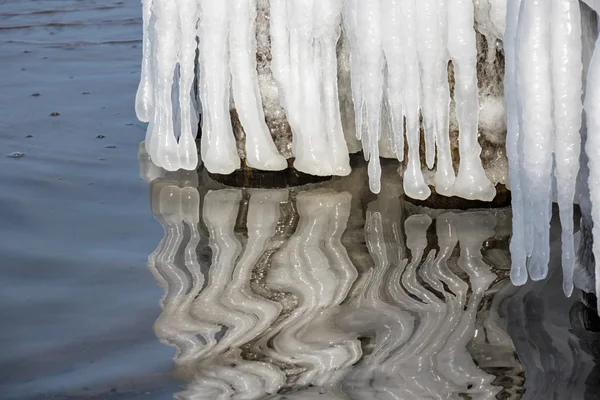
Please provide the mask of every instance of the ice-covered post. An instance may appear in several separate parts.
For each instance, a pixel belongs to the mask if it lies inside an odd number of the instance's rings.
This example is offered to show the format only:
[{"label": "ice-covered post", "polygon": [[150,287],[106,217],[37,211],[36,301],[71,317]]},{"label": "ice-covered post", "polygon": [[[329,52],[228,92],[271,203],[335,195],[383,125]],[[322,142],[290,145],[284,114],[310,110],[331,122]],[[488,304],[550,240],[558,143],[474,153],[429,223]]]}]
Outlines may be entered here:
[{"label": "ice-covered post", "polygon": [[297,170],[313,175],[347,175],[350,171],[348,154],[362,151],[369,162],[371,191],[380,191],[380,157],[399,159],[406,193],[421,200],[429,196],[431,187],[441,194],[490,201],[495,195],[494,185],[507,183],[507,166],[504,148],[505,127],[502,94],[503,53],[501,43],[503,31],[503,1],[478,2],[474,5],[470,0],[428,0],[424,2],[392,0],[223,0],[143,0],[144,53],[142,77],[136,103],[138,118],[149,123],[146,147],[155,163],[169,170],[192,169],[197,166],[195,141],[198,115],[202,113],[200,159],[209,171],[226,175],[241,167],[262,170],[284,170],[290,162]]}]

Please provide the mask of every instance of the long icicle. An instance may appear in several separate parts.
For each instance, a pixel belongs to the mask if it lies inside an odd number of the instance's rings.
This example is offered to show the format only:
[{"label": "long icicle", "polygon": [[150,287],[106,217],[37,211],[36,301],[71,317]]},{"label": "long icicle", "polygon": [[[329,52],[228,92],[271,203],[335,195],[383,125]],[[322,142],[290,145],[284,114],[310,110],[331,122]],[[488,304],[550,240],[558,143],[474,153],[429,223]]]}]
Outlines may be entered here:
[{"label": "long icicle", "polygon": [[448,50],[454,66],[455,85],[454,96],[456,107],[456,112],[459,128],[459,142],[460,164],[454,187],[454,194],[463,198],[490,201],[495,197],[496,192],[495,188],[487,177],[483,168],[480,157],[481,149],[477,139],[478,133],[478,116],[479,104],[478,95],[476,35],[473,27],[474,13],[472,0],[448,0]]},{"label": "long icicle", "polygon": [[230,64],[232,79],[233,98],[240,121],[244,127],[245,135],[246,162],[248,166],[261,170],[282,170],[287,168],[287,162],[284,157],[280,155],[273,141],[265,120],[258,80],[256,56],[256,27],[257,5],[256,0],[228,0],[230,5]]},{"label": "long icicle", "polygon": [[229,174],[240,167],[240,160],[238,155],[229,114],[230,98],[230,79],[228,47],[228,35],[229,27],[227,6],[225,2],[209,0],[200,0],[202,10],[198,28],[199,44],[199,66],[200,70],[199,91],[203,109],[203,119],[201,145],[202,160],[209,171],[221,174]]},{"label": "long icicle", "polygon": [[173,88],[173,79],[177,68],[178,58],[177,43],[180,35],[178,22],[179,16],[176,4],[169,0],[153,0],[153,12],[156,17],[155,31],[151,40],[155,41],[157,56],[154,61],[153,69],[155,73],[154,110],[152,121],[148,128],[150,132],[150,141],[148,145],[149,153],[152,158],[158,165],[167,170],[172,171],[179,169],[179,156],[177,139],[175,135],[172,98]]},{"label": "long icicle", "polygon": [[521,164],[519,146],[520,127],[518,117],[516,70],[516,44],[517,30],[521,0],[508,0],[507,7],[506,29],[504,38],[505,68],[504,88],[507,119],[507,137],[506,142],[509,165],[509,175],[512,204],[512,235],[510,244],[511,258],[511,281],[516,285],[523,285],[528,281],[528,275],[526,265],[527,257],[524,244],[523,195],[520,168]]},{"label": "long icicle", "polygon": [[557,182],[558,200],[562,230],[562,251],[563,291],[569,297],[573,292],[573,274],[575,262],[575,255],[573,229],[573,204],[579,167],[579,160],[581,147],[580,132],[582,117],[582,83],[581,76],[583,67],[582,62],[582,45],[581,16],[578,0],[557,0],[552,2],[552,27],[551,31],[554,105],[555,141],[555,174]]},{"label": "long icicle", "polygon": [[404,79],[403,39],[402,30],[402,21],[401,0],[383,0],[382,5],[382,9],[386,11],[382,13],[383,43],[383,48],[387,66],[386,84],[388,104],[390,112],[393,144],[395,153],[398,160],[402,162],[404,159],[404,108],[403,101]]},{"label": "long icicle", "polygon": [[358,42],[359,54],[363,60],[362,79],[362,85],[364,96],[366,135],[368,139],[369,157],[368,171],[369,175],[369,187],[373,193],[379,193],[381,186],[381,169],[379,157],[379,140],[381,136],[381,110],[383,97],[384,75],[384,65],[382,31],[380,22],[381,6],[381,0],[361,0],[358,6]]},{"label": "long icicle", "polygon": [[198,4],[197,0],[178,0],[180,25],[179,54],[180,75],[179,92],[180,118],[179,118],[181,126],[178,146],[179,168],[187,170],[193,170],[197,167],[198,161],[198,154],[195,139],[197,134],[198,118],[198,110],[195,109],[192,99],[194,92],[195,68],[196,64],[195,60],[197,47],[196,36],[196,25],[198,17]]},{"label": "long icicle", "polygon": [[322,68],[321,77],[322,86],[321,90],[322,104],[324,111],[324,119],[323,123],[329,147],[333,175],[345,176],[351,172],[348,149],[343,131],[338,92],[337,61],[336,46],[340,37],[341,29],[341,20],[343,4],[342,0],[319,0],[315,5],[315,17],[317,21],[317,30],[315,38],[318,42]]},{"label": "long icicle", "polygon": [[435,110],[435,125],[436,131],[435,140],[437,148],[437,159],[436,172],[434,178],[436,192],[445,196],[453,196],[453,187],[456,179],[452,160],[449,132],[449,122],[450,94],[448,76],[448,67],[449,57],[447,48],[448,44],[448,13],[447,15],[448,0],[438,0],[438,20],[440,25],[441,51],[438,62],[440,62],[438,76]]},{"label": "long icicle", "polygon": [[143,32],[143,56],[141,70],[141,77],[138,89],[136,95],[135,108],[137,118],[143,122],[149,122],[154,112],[153,97],[154,84],[155,80],[153,68],[153,63],[156,56],[154,45],[152,38],[152,32],[153,28],[151,25],[153,0],[142,0]]},{"label": "long icicle", "polygon": [[415,0],[407,0],[402,2],[403,35],[406,39],[405,56],[404,54],[405,66],[404,104],[406,115],[406,133],[408,145],[408,159],[403,178],[403,185],[405,193],[411,198],[420,199],[426,199],[432,193],[424,180],[421,168],[420,151],[420,129],[419,118],[420,92],[419,88],[420,76],[418,61],[416,34],[417,30],[416,25],[416,5]]},{"label": "long icicle", "polygon": [[421,71],[421,91],[422,95],[421,110],[423,121],[425,144],[426,164],[429,169],[433,169],[435,157],[435,148],[436,126],[435,122],[436,108],[436,98],[439,82],[438,78],[441,73],[441,61],[444,51],[442,47],[442,36],[440,31],[440,27],[438,9],[439,5],[437,0],[420,0],[416,2],[417,30],[417,48],[418,52],[419,64]]},{"label": "long icicle", "polygon": [[517,41],[517,74],[519,81],[519,96],[522,100],[522,127],[523,158],[521,167],[525,173],[525,193],[530,202],[534,234],[532,252],[528,264],[529,276],[534,280],[541,280],[547,276],[550,251],[549,234],[551,211],[552,157],[554,147],[552,116],[552,102],[550,44],[550,4],[545,0],[530,0],[522,3],[518,34]]}]

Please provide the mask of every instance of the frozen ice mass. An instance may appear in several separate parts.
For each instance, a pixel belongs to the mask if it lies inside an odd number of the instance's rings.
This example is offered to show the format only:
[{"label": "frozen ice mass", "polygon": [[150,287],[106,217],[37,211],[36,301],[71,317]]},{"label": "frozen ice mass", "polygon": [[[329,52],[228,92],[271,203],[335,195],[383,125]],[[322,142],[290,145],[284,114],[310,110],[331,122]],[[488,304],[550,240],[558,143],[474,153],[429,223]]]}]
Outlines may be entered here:
[{"label": "frozen ice mass", "polygon": [[[559,204],[562,230],[563,291],[569,296],[573,291],[574,271],[580,269],[597,276],[593,260],[600,257],[600,227],[600,55],[596,51],[598,2],[593,0],[228,0],[143,0],[143,46],[142,75],[136,98],[138,119],[148,123],[145,148],[153,163],[169,171],[196,169],[201,162],[210,173],[229,175],[241,167],[273,172],[286,169],[292,161],[294,169],[314,176],[347,176],[351,171],[349,154],[361,151],[368,163],[368,184],[374,194],[382,191],[381,158],[397,158],[404,195],[416,199],[426,199],[433,193],[473,200],[492,201],[499,183],[511,189],[513,221],[511,280],[517,285],[547,277],[550,254],[549,228],[553,201]],[[218,203],[219,225],[227,222],[227,206],[237,203],[235,192],[208,201]],[[574,203],[581,205],[582,232],[574,235]],[[315,206],[311,196],[297,201],[308,209]],[[263,221],[256,221],[257,229],[268,228],[267,210]],[[344,198],[335,199],[324,208],[343,206]],[[343,255],[339,255],[337,268],[344,271]],[[292,257],[296,245],[292,243],[286,254]],[[596,280],[595,293],[600,290],[600,280]]]}]

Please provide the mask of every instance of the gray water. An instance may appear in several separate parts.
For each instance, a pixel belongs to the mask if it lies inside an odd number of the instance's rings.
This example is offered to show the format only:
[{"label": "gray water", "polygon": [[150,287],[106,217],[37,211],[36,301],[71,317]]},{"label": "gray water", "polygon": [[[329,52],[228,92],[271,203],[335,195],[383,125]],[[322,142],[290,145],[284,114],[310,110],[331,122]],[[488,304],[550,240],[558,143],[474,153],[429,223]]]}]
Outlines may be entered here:
[{"label": "gray water", "polygon": [[[515,288],[507,280],[510,209],[452,213],[451,221],[459,232],[444,236],[436,227],[444,212],[419,207],[401,196],[393,165],[385,170],[386,188],[379,197],[367,192],[364,167],[360,167],[349,177],[293,189],[255,191],[227,188],[205,173],[168,174],[153,166],[139,149],[146,127],[135,119],[133,108],[141,55],[141,19],[138,1],[48,0],[0,0],[0,322],[0,399],[167,399],[171,398],[438,399],[472,398],[597,399],[597,336],[593,331],[593,313],[584,305],[580,291],[567,300],[561,292],[558,250],[554,252],[550,280]],[[446,238],[463,238],[449,253],[447,277],[431,265]],[[304,266],[293,276],[294,258],[279,257],[300,242]],[[410,278],[411,264],[418,275],[413,286],[395,292],[386,283]],[[460,259],[468,251],[459,247],[475,236],[482,239],[468,249],[473,259]],[[418,330],[423,326],[436,327],[437,339]],[[262,209],[251,201],[262,197],[270,208]],[[272,215],[271,228],[259,225]],[[268,316],[266,310],[275,305],[278,313]],[[491,281],[478,281],[482,270]],[[555,230],[552,247],[557,250],[558,236]],[[416,261],[419,245],[425,253]],[[252,323],[241,328],[248,315]],[[424,305],[437,304],[432,312]]]},{"label": "gray water", "polygon": [[[99,398],[135,398],[134,393],[162,393],[154,398],[164,398],[178,386],[170,377],[172,350],[157,341],[151,327],[159,312],[158,301],[162,293],[146,267],[147,257],[162,236],[162,230],[149,211],[148,186],[139,176],[137,147],[144,134],[144,127],[137,122],[132,108],[141,54],[139,47],[140,16],[137,2],[58,0],[54,1],[0,0],[0,96],[0,310],[0,399],[66,398],[99,394]],[[21,151],[25,156],[14,159],[6,155]]]}]

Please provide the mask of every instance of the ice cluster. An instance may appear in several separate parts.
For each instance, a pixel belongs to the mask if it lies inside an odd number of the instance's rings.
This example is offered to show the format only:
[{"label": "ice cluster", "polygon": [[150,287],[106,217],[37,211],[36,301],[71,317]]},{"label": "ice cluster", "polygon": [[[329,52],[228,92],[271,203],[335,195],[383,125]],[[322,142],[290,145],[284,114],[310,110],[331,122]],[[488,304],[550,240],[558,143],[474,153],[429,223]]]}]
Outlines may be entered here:
[{"label": "ice cluster", "polygon": [[[294,168],[313,175],[349,175],[349,150],[341,114],[339,46],[348,52],[348,71],[356,134],[369,165],[369,186],[374,193],[381,191],[380,143],[389,131],[392,150],[403,164],[403,186],[406,196],[423,200],[431,195],[430,183],[438,194],[490,201],[497,192],[484,170],[480,157],[476,30],[487,39],[488,59],[496,57],[496,43],[502,43],[505,60],[506,149],[509,161],[509,184],[513,200],[512,279],[515,284],[546,278],[550,256],[549,231],[553,199],[559,203],[562,227],[564,291],[569,296],[573,289],[573,272],[576,261],[572,204],[577,200],[593,222],[593,235],[600,238],[600,55],[594,52],[596,0],[393,0],[143,0],[144,50],[141,81],[136,100],[137,117],[149,123],[145,145],[153,162],[166,170],[195,169],[200,161],[195,140],[201,115],[200,159],[211,173],[230,174],[241,166],[229,111],[234,108],[245,133],[245,164],[258,170],[282,170],[288,167],[287,159],[279,153],[265,120],[257,63],[257,28],[257,7],[269,7],[270,63],[279,102],[291,127]],[[459,133],[459,167],[455,174],[450,144],[449,126],[450,104],[449,64],[453,73],[455,110]],[[425,180],[423,166],[436,167],[433,179]],[[593,244],[593,251],[600,259],[600,240]]]}]

